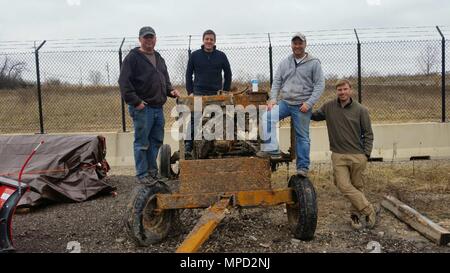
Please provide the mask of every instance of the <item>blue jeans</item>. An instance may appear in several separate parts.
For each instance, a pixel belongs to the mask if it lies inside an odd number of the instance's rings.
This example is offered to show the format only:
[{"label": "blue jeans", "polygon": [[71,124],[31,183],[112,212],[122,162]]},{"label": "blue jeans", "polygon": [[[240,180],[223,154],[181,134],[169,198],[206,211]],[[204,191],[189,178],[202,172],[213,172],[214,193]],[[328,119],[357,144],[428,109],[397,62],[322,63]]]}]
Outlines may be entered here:
[{"label": "blue jeans", "polygon": [[291,115],[294,127],[296,140],[296,154],[297,158],[296,163],[297,170],[309,170],[310,160],[310,149],[309,126],[312,113],[311,108],[307,113],[300,112],[300,105],[290,105],[282,100],[270,110],[264,113],[262,118],[263,120],[262,125],[268,127],[263,127],[263,143],[261,149],[262,151],[271,152],[279,152],[279,147],[276,132],[276,126],[279,121]]},{"label": "blue jeans", "polygon": [[151,175],[156,175],[158,171],[157,163],[156,161],[159,150],[163,143],[164,135],[164,129],[165,121],[162,107],[151,107],[147,105],[142,110],[138,110],[133,106],[129,104],[129,112],[134,124],[134,154],[136,175],[139,179]]},{"label": "blue jeans", "polygon": [[193,148],[193,141],[195,136],[194,119],[197,119],[200,123],[201,121],[202,113],[200,112],[191,112],[191,114],[190,123],[188,123],[187,128],[187,134],[189,134],[184,142],[185,144],[185,151],[188,152],[192,152]]}]

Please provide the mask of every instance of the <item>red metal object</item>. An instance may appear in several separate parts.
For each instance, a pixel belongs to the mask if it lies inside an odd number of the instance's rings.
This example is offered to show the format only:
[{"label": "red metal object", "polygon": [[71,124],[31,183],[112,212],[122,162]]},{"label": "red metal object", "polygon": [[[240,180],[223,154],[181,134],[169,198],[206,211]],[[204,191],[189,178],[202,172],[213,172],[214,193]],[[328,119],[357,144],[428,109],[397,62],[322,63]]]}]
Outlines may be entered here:
[{"label": "red metal object", "polygon": [[16,189],[11,187],[0,185],[0,208],[1,210],[3,206],[8,199],[16,190]]},{"label": "red metal object", "polygon": [[17,181],[2,177],[0,177],[0,252],[9,252],[14,251],[12,239],[12,231],[11,227],[12,221],[16,206],[19,201],[21,196],[18,189],[22,187]]},{"label": "red metal object", "polygon": [[29,185],[22,185],[21,181],[22,175],[27,165],[40,146],[43,142],[42,140],[33,150],[27,158],[25,162],[22,166],[18,177],[18,181],[8,178],[4,177],[0,177],[0,252],[10,252],[14,251],[13,243],[12,238],[12,228],[11,230],[12,219],[15,212],[16,207],[20,200],[23,194],[22,193],[23,190],[29,190]]}]

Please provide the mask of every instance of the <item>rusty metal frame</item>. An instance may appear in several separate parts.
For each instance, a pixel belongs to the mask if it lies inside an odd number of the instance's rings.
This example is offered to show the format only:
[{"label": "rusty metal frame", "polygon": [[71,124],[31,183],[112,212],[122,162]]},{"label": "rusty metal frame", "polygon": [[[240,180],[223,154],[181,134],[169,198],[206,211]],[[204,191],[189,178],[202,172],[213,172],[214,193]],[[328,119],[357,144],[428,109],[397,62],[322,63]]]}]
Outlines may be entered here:
[{"label": "rusty metal frame", "polygon": [[224,192],[250,191],[257,190],[271,190],[271,175],[269,159],[265,159],[254,157],[228,157],[230,158],[189,160],[180,160],[179,191],[180,194],[187,194],[208,193],[213,192],[217,193]]},{"label": "rusty metal frame", "polygon": [[189,253],[196,252],[201,246],[209,237],[220,222],[224,218],[227,211],[227,208],[230,204],[232,197],[223,198],[206,210],[206,211],[203,215],[199,220],[196,225],[191,231],[181,245],[177,248],[176,253]]},{"label": "rusty metal frame", "polygon": [[285,203],[290,204],[294,203],[292,192],[292,188],[285,188],[281,189],[267,190],[243,191],[236,192],[216,193],[186,194],[157,194],[157,210],[176,209],[185,209],[206,208],[217,202],[218,198],[222,196],[232,196],[232,205],[242,207],[266,207],[278,205]]},{"label": "rusty metal frame", "polygon": [[[270,161],[257,158],[236,157],[200,160],[184,160],[184,141],[180,141],[180,186],[177,193],[169,194],[156,194],[156,211],[175,209],[184,209],[207,208],[205,212],[183,242],[175,252],[180,253],[186,253],[197,252],[225,216],[229,208],[242,207],[265,207],[295,203],[293,188],[272,189],[271,180]],[[257,106],[266,104],[267,93],[262,92],[248,94],[228,93],[215,96],[202,96],[202,106],[213,104],[221,106],[230,105],[253,105]],[[295,135],[291,119],[291,141],[290,156],[284,160],[292,161],[295,157]],[[194,96],[178,98],[178,103],[186,105],[194,112]],[[214,178],[210,177],[214,173]],[[261,141],[258,135],[258,141]]]}]

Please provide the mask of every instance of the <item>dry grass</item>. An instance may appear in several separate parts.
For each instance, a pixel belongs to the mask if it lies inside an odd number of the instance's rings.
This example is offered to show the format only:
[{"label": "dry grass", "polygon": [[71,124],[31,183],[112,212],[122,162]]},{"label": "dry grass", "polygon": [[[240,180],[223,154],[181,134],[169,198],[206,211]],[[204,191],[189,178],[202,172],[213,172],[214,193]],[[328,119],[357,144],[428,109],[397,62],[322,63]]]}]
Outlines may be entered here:
[{"label": "dry grass", "polygon": [[[400,194],[399,191],[403,193],[428,194],[428,193],[443,194],[450,194],[450,160],[429,160],[427,161],[380,162],[369,162],[367,168],[364,173],[365,183],[365,187],[368,192],[375,193],[387,193]],[[315,186],[322,189],[334,189],[332,174],[331,161],[324,163],[313,163],[311,167],[310,177]],[[283,167],[273,174],[273,180],[275,187],[285,187],[288,174],[286,168]],[[292,165],[289,175],[294,174],[296,166]]]},{"label": "dry grass", "polygon": [[[104,87],[44,86],[42,90],[44,124],[46,132],[114,131],[120,131],[122,127],[121,122],[121,102],[118,87]],[[439,121],[441,117],[441,101],[440,88],[435,85],[426,85],[420,86],[403,84],[397,85],[388,85],[384,82],[376,84],[375,79],[364,87],[362,101],[368,107],[374,123],[397,122]],[[39,131],[39,119],[36,89],[18,89],[16,90],[0,90],[0,133],[23,133]],[[334,87],[328,85],[317,106],[335,97]],[[169,127],[173,120],[170,116],[170,110],[175,104],[175,100],[169,98],[165,106],[166,123]],[[128,131],[133,127],[126,108],[126,119]],[[269,90],[269,85],[266,81],[260,85],[260,90]],[[244,88],[245,84],[239,84],[235,86],[240,90]],[[183,93],[186,92],[183,86],[176,87]],[[319,126],[325,123],[313,123],[312,126]],[[290,121],[286,120],[281,124],[288,125]]]},{"label": "dry grass", "polygon": [[[431,160],[426,161],[384,162],[373,162],[369,163],[364,174],[364,192],[369,201],[375,203],[380,203],[385,195],[392,195],[429,217],[437,222],[444,222],[450,220],[450,214],[448,208],[450,204],[450,160]],[[311,167],[310,178],[314,185],[319,199],[320,209],[324,212],[330,212],[334,214],[335,206],[339,206],[342,210],[347,211],[349,203],[347,199],[342,195],[334,184],[332,176],[331,162],[325,163],[313,163]],[[287,186],[287,175],[286,168],[281,168],[273,174],[272,182],[275,188],[282,188]],[[294,174],[295,166],[291,166],[290,176]]]}]

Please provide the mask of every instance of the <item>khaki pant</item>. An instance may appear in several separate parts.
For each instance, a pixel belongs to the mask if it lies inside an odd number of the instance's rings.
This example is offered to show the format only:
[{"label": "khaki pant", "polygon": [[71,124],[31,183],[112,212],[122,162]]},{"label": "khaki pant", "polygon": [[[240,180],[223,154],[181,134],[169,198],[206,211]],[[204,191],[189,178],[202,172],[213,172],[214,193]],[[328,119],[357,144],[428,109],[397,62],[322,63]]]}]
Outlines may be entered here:
[{"label": "khaki pant", "polygon": [[366,169],[367,159],[364,154],[344,154],[332,153],[331,157],[334,176],[334,183],[340,191],[351,203],[351,213],[358,212],[364,215],[368,215],[373,211],[373,207],[366,198],[363,192],[364,183],[362,175],[363,171]]}]

